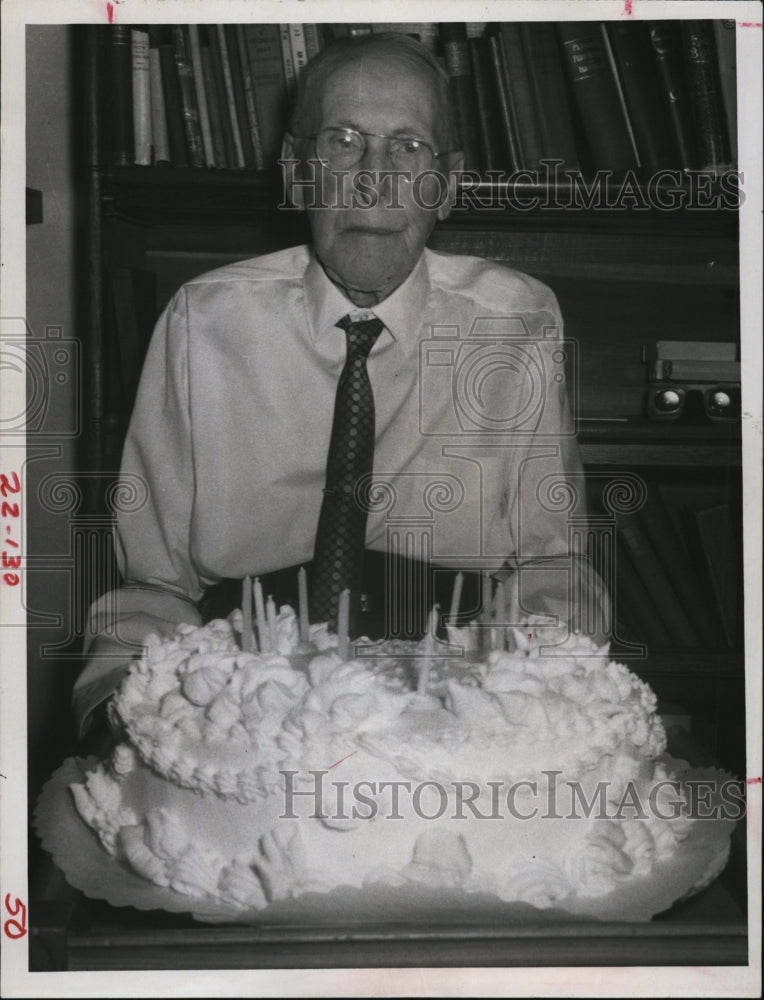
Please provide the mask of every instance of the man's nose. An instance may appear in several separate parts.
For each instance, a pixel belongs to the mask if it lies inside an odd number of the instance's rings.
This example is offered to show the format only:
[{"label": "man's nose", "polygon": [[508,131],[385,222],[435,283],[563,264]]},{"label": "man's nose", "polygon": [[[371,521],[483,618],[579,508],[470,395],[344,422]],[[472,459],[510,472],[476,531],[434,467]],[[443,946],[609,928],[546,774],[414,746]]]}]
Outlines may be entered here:
[{"label": "man's nose", "polygon": [[392,169],[393,165],[389,153],[389,140],[376,136],[367,136],[365,140],[365,147],[363,155],[358,165],[359,169],[375,172],[379,172]]}]

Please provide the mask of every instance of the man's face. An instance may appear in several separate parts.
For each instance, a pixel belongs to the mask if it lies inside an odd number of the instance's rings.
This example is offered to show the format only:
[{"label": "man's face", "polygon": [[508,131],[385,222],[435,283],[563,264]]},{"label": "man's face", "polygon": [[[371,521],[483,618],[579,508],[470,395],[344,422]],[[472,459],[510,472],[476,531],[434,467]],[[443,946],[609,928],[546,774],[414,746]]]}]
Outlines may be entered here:
[{"label": "man's face", "polygon": [[[366,137],[366,148],[362,159],[339,178],[326,167],[316,167],[316,178],[321,196],[320,207],[307,205],[315,250],[329,277],[345,289],[355,303],[368,306],[388,295],[407,277],[417,262],[437,218],[445,218],[451,206],[443,203],[446,185],[432,178],[426,182],[389,176],[396,168],[388,156],[388,141],[377,137]],[[335,70],[326,80],[317,104],[310,132],[317,133],[328,126],[342,126],[378,135],[417,138],[429,143],[435,153],[445,150],[437,87],[425,68],[379,54],[369,54]],[[428,162],[428,169],[448,170],[449,156]],[[369,197],[358,197],[361,185]]]}]

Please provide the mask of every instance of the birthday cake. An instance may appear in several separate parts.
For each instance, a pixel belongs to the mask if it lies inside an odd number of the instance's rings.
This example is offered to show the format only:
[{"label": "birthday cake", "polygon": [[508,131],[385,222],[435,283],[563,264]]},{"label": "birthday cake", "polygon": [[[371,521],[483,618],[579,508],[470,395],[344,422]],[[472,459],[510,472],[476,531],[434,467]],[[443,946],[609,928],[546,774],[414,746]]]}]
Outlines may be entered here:
[{"label": "birthday cake", "polygon": [[452,629],[449,643],[357,642],[343,659],[326,627],[311,627],[312,654],[304,653],[295,616],[285,607],[279,614],[271,652],[242,651],[236,615],[201,627],[179,626],[172,638],[151,637],[111,705],[123,735],[112,754],[71,787],[77,810],[108,852],[140,877],[196,900],[214,900],[235,910],[260,910],[275,902],[346,887],[373,893],[381,886],[427,885],[546,907],[564,906],[566,899],[606,895],[678,854],[693,825],[673,761],[665,755],[666,738],[651,688],[583,636],[544,650],[536,637],[514,631],[512,649],[465,655],[470,636]]}]

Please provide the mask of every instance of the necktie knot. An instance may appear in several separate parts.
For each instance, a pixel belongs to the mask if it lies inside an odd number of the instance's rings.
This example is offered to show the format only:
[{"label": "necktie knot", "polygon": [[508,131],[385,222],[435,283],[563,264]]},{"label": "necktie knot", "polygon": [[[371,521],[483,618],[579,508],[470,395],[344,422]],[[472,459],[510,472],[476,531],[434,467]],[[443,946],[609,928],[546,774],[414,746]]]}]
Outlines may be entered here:
[{"label": "necktie knot", "polygon": [[354,321],[347,315],[337,322],[336,326],[344,330],[346,334],[348,359],[362,358],[366,359],[384,326],[381,320],[375,317],[365,320]]}]

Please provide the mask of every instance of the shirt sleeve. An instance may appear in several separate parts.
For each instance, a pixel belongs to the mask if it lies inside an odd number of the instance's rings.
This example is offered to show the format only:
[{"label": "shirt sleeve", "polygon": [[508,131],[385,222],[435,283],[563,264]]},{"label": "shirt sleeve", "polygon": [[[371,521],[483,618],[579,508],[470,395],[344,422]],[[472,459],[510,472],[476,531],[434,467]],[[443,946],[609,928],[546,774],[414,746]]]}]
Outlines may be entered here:
[{"label": "shirt sleeve", "polygon": [[541,371],[539,416],[531,434],[524,435],[517,462],[511,463],[507,488],[511,534],[515,540],[515,551],[509,562],[512,573],[509,589],[511,623],[549,626],[549,636],[575,630],[591,635],[599,645],[609,633],[609,597],[603,581],[593,568],[587,553],[587,503],[585,478],[570,406],[569,378],[576,376],[575,358],[570,356],[575,346],[563,339],[563,322],[554,294],[547,290],[550,296],[537,326],[532,326],[530,348]]},{"label": "shirt sleeve", "polygon": [[73,705],[80,733],[86,731],[89,714],[116,689],[134,656],[139,655],[146,635],[152,631],[168,636],[179,623],[201,624],[196,605],[204,589],[193,566],[191,520],[195,492],[191,421],[188,394],[188,327],[185,289],[181,289],[160,317],[148,351],[123,452],[121,474],[142,485],[140,503],[119,517],[117,555],[124,586],[101,597],[91,606],[83,653],[89,661],[74,686]]}]

